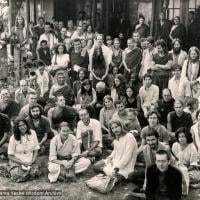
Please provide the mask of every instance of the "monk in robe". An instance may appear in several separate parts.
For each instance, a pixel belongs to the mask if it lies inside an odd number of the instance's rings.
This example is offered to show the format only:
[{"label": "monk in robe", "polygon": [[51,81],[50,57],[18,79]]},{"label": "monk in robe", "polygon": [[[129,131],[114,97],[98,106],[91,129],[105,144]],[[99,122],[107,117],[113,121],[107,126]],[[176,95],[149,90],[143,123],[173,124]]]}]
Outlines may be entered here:
[{"label": "monk in robe", "polygon": [[139,80],[139,73],[141,66],[142,57],[142,53],[140,49],[137,46],[136,48],[136,43],[134,42],[132,38],[129,38],[127,42],[128,47],[125,49],[123,57],[123,62],[125,69],[124,75],[127,82],[127,83],[131,80],[133,84],[138,84]]}]

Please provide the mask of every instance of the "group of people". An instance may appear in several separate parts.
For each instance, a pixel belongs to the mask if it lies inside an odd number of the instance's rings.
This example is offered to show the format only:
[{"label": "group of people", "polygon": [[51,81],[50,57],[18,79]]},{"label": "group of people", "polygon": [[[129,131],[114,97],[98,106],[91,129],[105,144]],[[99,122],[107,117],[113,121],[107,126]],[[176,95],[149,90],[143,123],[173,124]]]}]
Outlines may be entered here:
[{"label": "group of people", "polygon": [[[95,171],[115,178],[115,184],[128,178],[138,185],[137,191],[144,190],[147,199],[165,199],[176,200],[180,199],[182,194],[188,194],[189,185],[197,188],[200,183],[199,163],[200,143],[200,112],[199,108],[200,80],[200,53],[198,48],[192,45],[186,53],[182,35],[183,29],[179,17],[175,17],[172,27],[161,12],[160,27],[156,37],[160,39],[155,40],[150,34],[149,28],[144,22],[144,17],[141,15],[132,35],[126,40],[121,32],[118,37],[113,39],[109,35],[104,38],[103,34],[95,32],[91,24],[83,20],[78,21],[74,30],[73,20],[69,20],[66,27],[62,21],[53,23],[45,22],[44,18],[40,17],[36,26],[31,23],[29,27],[25,27],[25,19],[19,15],[9,37],[5,31],[2,24],[0,28],[0,51],[2,55],[0,61],[1,74],[0,107],[0,158],[9,160],[9,164],[0,166],[1,175],[8,177],[17,183],[41,176],[41,163],[38,158],[41,154],[48,156],[48,178],[51,183],[59,181],[73,181],[78,173],[82,173],[92,166]],[[8,83],[7,58],[8,53],[14,58],[15,74],[17,87]],[[134,191],[124,196],[125,199],[137,198]],[[102,159],[102,155],[107,155],[109,151],[111,153],[106,159]],[[168,34],[164,29],[171,29]],[[184,181],[186,188],[181,187]],[[167,50],[171,44],[171,51]]]}]

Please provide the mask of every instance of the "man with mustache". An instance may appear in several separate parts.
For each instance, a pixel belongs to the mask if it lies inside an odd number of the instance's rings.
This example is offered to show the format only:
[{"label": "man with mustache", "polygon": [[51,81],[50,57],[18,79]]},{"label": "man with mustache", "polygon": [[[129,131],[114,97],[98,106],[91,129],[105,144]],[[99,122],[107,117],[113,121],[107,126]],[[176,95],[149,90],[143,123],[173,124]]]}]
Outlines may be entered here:
[{"label": "man with mustache", "polygon": [[29,109],[29,115],[26,119],[31,129],[35,131],[37,135],[40,147],[41,152],[45,152],[46,149],[49,148],[49,142],[47,141],[48,137],[51,133],[50,123],[48,119],[44,116],[42,115],[42,111],[40,106],[36,104],[36,105],[31,106]]},{"label": "man with mustache", "polygon": [[173,50],[169,51],[169,55],[170,53],[173,59],[173,65],[178,65],[183,66],[184,61],[187,59],[187,53],[183,50],[182,49],[182,43],[180,39],[179,38],[175,38],[172,42],[172,49]]}]

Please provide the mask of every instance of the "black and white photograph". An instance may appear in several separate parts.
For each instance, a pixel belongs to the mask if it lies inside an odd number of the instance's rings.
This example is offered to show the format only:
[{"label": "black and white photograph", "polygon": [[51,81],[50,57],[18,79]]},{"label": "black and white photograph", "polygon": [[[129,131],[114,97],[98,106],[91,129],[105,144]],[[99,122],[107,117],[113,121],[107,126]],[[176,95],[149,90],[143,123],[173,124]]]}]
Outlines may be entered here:
[{"label": "black and white photograph", "polygon": [[200,200],[200,0],[0,0],[0,200]]}]

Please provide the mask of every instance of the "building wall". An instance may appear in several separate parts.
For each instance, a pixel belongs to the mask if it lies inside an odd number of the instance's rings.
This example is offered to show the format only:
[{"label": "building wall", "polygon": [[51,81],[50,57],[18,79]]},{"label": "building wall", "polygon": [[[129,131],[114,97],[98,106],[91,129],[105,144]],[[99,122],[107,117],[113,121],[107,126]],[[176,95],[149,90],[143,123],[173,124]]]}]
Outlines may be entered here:
[{"label": "building wall", "polygon": [[129,18],[131,25],[134,25],[138,18],[139,14],[143,14],[146,19],[146,23],[150,23],[151,22],[152,10],[152,0],[129,0],[128,3],[128,8]]},{"label": "building wall", "polygon": [[[35,2],[34,4],[34,0],[30,0],[30,20],[33,21],[37,20],[39,16],[40,17],[41,16],[45,18],[45,20],[50,21],[54,14],[54,7],[53,0],[35,0]],[[35,9],[34,7],[35,5]]]}]

